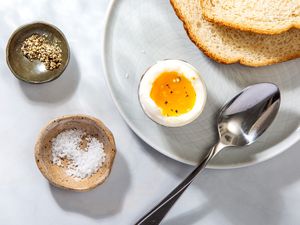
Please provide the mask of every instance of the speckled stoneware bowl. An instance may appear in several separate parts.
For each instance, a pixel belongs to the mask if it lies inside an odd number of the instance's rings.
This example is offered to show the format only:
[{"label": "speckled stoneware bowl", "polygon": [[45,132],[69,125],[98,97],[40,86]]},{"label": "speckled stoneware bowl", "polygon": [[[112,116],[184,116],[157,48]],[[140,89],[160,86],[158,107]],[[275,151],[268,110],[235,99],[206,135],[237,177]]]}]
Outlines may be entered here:
[{"label": "speckled stoneware bowl", "polygon": [[[69,46],[65,37],[63,33],[56,27],[52,25],[42,22],[36,22],[22,26],[15,31],[11,36],[8,42],[6,50],[6,60],[9,67],[13,74],[19,79],[26,82],[35,84],[48,82],[53,80],[59,77],[63,72],[67,66],[69,61],[70,55]],[[29,37],[33,34],[46,35],[49,42],[53,44],[57,44],[61,48],[62,52],[62,65],[58,68],[51,71],[46,69],[43,63],[38,60],[31,61],[24,56],[21,50],[22,43]]]},{"label": "speckled stoneware bowl", "polygon": [[[41,132],[38,138],[35,148],[35,158],[37,165],[41,172],[48,181],[55,186],[65,189],[82,192],[91,190],[104,182],[109,175],[112,167],[116,152],[116,148],[113,135],[109,129],[99,120],[93,117],[82,115],[72,115],[68,116],[64,116],[51,121]],[[106,154],[106,158],[104,163],[100,169],[94,174],[89,177],[79,180],[69,176],[66,173],[65,168],[52,164],[52,157],[51,140],[63,131],[74,128],[81,129],[85,131],[88,134],[97,138],[104,146],[104,150]]]}]

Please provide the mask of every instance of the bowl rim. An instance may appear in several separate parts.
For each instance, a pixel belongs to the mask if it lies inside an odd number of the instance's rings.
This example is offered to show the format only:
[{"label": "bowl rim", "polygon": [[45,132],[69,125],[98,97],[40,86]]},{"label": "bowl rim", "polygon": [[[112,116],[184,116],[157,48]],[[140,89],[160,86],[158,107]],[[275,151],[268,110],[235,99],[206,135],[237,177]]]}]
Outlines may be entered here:
[{"label": "bowl rim", "polygon": [[[63,73],[67,67],[69,63],[70,59],[70,54],[71,56],[69,44],[66,37],[62,31],[57,27],[56,26],[46,22],[40,21],[35,21],[30,23],[24,24],[18,27],[10,36],[7,43],[6,48],[6,62],[10,70],[15,77],[20,80],[27,83],[32,84],[41,84],[50,82],[55,80],[59,78]],[[58,32],[62,37],[62,38],[66,44],[67,50],[67,59],[61,71],[54,76],[49,79],[40,81],[33,81],[29,79],[26,79],[21,76],[15,71],[11,65],[9,58],[10,54],[9,55],[9,51],[11,47],[11,43],[14,37],[25,28],[29,26],[35,25],[36,24],[40,24],[45,25],[52,28]]]},{"label": "bowl rim", "polygon": [[[36,140],[36,143],[34,147],[34,156],[36,164],[38,168],[41,173],[52,185],[63,189],[70,190],[78,192],[84,192],[89,191],[104,183],[109,176],[111,172],[114,162],[115,157],[117,152],[116,147],[115,141],[114,137],[112,133],[105,125],[102,121],[90,115],[78,114],[71,115],[66,115],[58,117],[49,121],[40,131]],[[43,160],[40,160],[39,155],[41,148],[42,144],[41,140],[48,131],[49,126],[56,122],[62,121],[68,119],[75,119],[86,119],[96,123],[94,124],[98,127],[99,127],[104,130],[105,134],[108,138],[108,139],[112,146],[112,152],[111,161],[106,169],[107,173],[100,179],[98,181],[87,187],[75,187],[65,186],[58,182],[50,178],[43,168],[44,163],[40,162]]]}]

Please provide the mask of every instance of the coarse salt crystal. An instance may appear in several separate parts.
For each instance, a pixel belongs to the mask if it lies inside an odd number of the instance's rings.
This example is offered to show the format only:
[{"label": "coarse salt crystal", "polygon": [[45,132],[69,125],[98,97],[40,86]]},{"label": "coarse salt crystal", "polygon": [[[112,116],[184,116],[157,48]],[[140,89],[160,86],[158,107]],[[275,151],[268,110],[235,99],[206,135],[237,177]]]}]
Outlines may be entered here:
[{"label": "coarse salt crystal", "polygon": [[[90,176],[94,173],[97,172],[104,162],[106,157],[103,144],[96,138],[86,134],[83,130],[79,129],[71,129],[62,132],[52,139],[52,163],[61,167],[63,167],[64,160],[68,161],[67,162],[66,169],[66,175],[79,179],[83,179]],[[87,142],[86,147],[81,147],[81,145],[84,140]]]}]

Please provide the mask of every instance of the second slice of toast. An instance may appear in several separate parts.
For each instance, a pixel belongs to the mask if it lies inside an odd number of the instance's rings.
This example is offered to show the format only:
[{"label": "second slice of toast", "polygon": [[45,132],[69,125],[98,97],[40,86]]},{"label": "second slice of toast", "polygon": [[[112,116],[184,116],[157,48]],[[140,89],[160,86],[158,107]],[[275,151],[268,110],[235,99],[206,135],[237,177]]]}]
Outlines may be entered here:
[{"label": "second slice of toast", "polygon": [[288,30],[291,28],[300,28],[300,0],[200,0],[202,5],[204,15],[206,19],[212,22],[238,29],[248,31],[264,34],[277,34]]}]

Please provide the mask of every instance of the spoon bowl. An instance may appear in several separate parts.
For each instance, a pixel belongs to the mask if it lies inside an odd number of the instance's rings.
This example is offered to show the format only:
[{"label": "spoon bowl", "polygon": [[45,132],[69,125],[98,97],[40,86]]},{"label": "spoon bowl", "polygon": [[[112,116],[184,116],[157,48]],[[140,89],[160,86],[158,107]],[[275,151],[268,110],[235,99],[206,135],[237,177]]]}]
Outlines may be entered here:
[{"label": "spoon bowl", "polygon": [[223,144],[227,146],[242,146],[249,145],[256,141],[265,131],[270,126],[278,112],[280,105],[280,92],[277,86],[271,83],[260,83],[246,88],[223,106],[218,119],[218,129],[220,141]]}]

